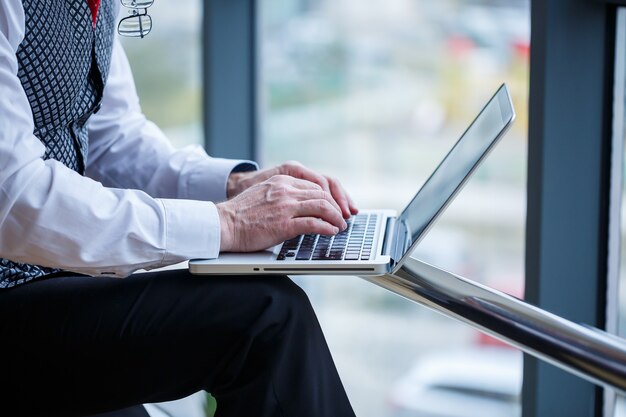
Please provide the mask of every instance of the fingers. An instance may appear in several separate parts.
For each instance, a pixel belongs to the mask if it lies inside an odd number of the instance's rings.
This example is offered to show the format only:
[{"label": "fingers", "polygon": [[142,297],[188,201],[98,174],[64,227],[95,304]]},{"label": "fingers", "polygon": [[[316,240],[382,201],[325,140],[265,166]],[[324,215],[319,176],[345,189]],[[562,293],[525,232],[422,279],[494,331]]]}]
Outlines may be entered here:
[{"label": "fingers", "polygon": [[313,217],[296,217],[290,223],[290,231],[292,236],[295,236],[303,234],[311,234],[334,235],[339,233],[339,228],[321,219]]},{"label": "fingers", "polygon": [[346,230],[347,224],[343,218],[340,211],[328,201],[323,199],[319,199],[317,200],[308,200],[301,203],[299,205],[295,212],[295,217],[312,217],[319,218],[336,227],[340,230]]},{"label": "fingers", "polygon": [[322,175],[317,173],[311,169],[307,168],[300,164],[292,161],[293,162],[288,162],[280,166],[282,173],[293,177],[309,181],[316,184],[320,186],[324,191],[331,192],[330,187],[326,178]]},{"label": "fingers", "polygon": [[335,200],[341,209],[344,218],[348,218],[352,215],[358,213],[358,209],[353,201],[338,181],[335,179],[321,175],[310,169],[305,167],[298,162],[292,161],[282,165],[278,168],[282,174],[301,179],[318,185],[325,191],[329,192]]},{"label": "fingers", "polygon": [[304,190],[300,192],[298,196],[302,201],[307,200],[324,200],[328,202],[335,208],[337,212],[342,213],[342,211],[340,207],[330,193],[324,191],[320,189],[316,190]]},{"label": "fingers", "polygon": [[281,177],[285,178],[288,183],[294,187],[303,190],[313,190],[325,192],[329,192],[328,190],[324,190],[321,186],[315,183],[305,180],[289,176],[281,175],[273,178]]},{"label": "fingers", "polygon": [[328,177],[327,178],[332,196],[337,202],[341,209],[343,216],[347,219],[352,215],[358,212],[354,203],[340,183],[335,179]]},{"label": "fingers", "polygon": [[336,209],[342,213],[344,212],[333,197],[331,193],[325,190],[320,186],[307,180],[300,179],[284,175],[277,175],[272,177],[270,181],[276,183],[281,183],[292,187],[299,191],[292,195],[300,201],[308,199],[323,199],[329,201]]},{"label": "fingers", "polygon": [[[287,184],[293,187],[291,192],[289,192],[291,198],[295,199],[298,202],[293,206],[293,210],[291,216],[295,218],[302,217],[308,217],[317,218],[333,226],[332,233],[336,233],[334,227],[338,230],[345,230],[347,225],[343,217],[342,210],[329,192],[323,190],[320,186],[309,181],[282,175],[274,177],[274,181]],[[314,231],[308,231],[305,233],[319,233]],[[325,233],[330,231],[326,225]]]}]

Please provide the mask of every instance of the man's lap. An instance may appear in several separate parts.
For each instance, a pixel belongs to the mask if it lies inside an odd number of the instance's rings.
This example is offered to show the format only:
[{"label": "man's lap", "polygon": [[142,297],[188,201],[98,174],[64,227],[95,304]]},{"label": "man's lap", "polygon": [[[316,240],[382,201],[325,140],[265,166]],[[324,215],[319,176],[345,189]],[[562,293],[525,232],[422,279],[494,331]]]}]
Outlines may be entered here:
[{"label": "man's lap", "polygon": [[281,299],[302,298],[300,291],[287,277],[198,277],[181,270],[140,274],[124,279],[74,276],[43,279],[12,289],[0,292],[0,354],[4,360],[2,366],[2,402],[31,407],[33,398],[51,409],[99,412],[90,408],[97,404],[120,407],[141,403],[163,401],[183,397],[213,384],[212,379],[232,360],[233,348],[244,343],[245,333],[267,306]]}]

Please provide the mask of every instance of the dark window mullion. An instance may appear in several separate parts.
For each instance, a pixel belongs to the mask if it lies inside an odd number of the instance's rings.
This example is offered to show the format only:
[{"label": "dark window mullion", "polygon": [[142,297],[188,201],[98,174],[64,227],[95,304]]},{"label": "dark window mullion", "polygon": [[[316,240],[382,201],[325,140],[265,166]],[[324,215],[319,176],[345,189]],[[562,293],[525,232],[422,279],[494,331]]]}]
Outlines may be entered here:
[{"label": "dark window mullion", "polygon": [[[526,299],[540,307],[574,321],[588,323],[603,329],[605,318],[609,197],[613,66],[614,8],[598,1],[580,0],[545,0],[531,2],[531,63],[529,123],[528,205],[526,259]],[[600,415],[602,407],[601,391],[593,385],[528,356],[524,365],[523,416],[528,417],[551,415]]]},{"label": "dark window mullion", "polygon": [[204,2],[203,23],[203,71],[204,75],[203,92],[205,138],[205,147],[212,156],[221,157],[254,159],[256,155],[256,78],[257,74],[256,65],[257,50],[256,45],[256,0],[208,0]]}]

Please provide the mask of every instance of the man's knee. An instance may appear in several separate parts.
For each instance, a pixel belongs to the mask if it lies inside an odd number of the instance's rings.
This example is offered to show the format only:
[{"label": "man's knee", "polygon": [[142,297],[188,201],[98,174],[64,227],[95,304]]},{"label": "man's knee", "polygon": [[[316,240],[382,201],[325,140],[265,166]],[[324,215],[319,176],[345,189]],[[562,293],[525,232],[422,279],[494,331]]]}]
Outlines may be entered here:
[{"label": "man's knee", "polygon": [[305,322],[314,318],[314,313],[309,299],[305,292],[289,278],[285,276],[268,276],[260,279],[256,289],[257,293],[267,304],[272,313],[282,320],[296,320]]}]

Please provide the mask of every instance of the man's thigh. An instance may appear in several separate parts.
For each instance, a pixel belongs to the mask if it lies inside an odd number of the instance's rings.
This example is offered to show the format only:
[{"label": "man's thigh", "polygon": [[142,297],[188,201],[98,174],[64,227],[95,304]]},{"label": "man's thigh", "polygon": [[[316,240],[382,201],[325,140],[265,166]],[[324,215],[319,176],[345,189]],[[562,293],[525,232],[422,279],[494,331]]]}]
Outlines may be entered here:
[{"label": "man's thigh", "polygon": [[0,354],[3,359],[0,398],[1,403],[15,406],[15,416],[20,415],[20,410],[31,410],[24,415],[34,416],[40,413],[51,417],[57,409],[60,415],[85,415],[150,402],[157,402],[180,398],[202,389],[211,389],[214,380],[233,359],[237,346],[249,336],[245,334],[272,301],[274,292],[297,293],[294,285],[287,277],[193,277],[186,271],[167,271],[156,273],[139,274],[125,279],[97,278],[74,276],[49,278],[0,292]]}]

